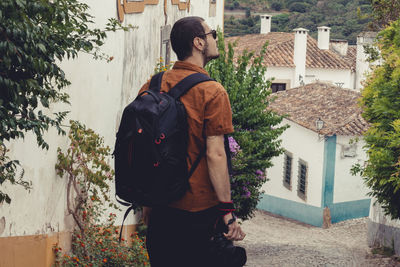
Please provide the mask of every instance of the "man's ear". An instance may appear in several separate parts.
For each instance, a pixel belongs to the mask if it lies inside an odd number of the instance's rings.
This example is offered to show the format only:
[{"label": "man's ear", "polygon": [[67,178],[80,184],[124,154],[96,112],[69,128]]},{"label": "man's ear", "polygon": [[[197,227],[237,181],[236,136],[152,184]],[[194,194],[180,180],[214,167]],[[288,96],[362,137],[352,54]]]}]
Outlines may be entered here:
[{"label": "man's ear", "polygon": [[205,40],[199,37],[195,37],[193,40],[193,47],[200,51],[203,51],[204,49],[205,44]]}]

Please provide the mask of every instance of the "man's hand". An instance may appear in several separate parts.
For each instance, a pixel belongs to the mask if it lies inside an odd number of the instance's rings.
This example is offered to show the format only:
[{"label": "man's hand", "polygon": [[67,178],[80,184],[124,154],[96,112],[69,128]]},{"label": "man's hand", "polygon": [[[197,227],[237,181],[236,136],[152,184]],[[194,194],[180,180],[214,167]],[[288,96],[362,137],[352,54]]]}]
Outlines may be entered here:
[{"label": "man's hand", "polygon": [[[238,221],[235,221],[229,225],[228,226],[228,233],[224,233],[225,237],[229,240],[235,241],[239,241],[243,240],[246,235],[242,230],[240,226],[237,222]],[[233,218],[233,215],[230,213],[226,215],[223,218],[226,225],[228,224],[229,220]]]},{"label": "man's hand", "polygon": [[142,210],[142,219],[145,225],[148,226],[149,219],[151,211],[152,210],[151,207],[143,207]]}]

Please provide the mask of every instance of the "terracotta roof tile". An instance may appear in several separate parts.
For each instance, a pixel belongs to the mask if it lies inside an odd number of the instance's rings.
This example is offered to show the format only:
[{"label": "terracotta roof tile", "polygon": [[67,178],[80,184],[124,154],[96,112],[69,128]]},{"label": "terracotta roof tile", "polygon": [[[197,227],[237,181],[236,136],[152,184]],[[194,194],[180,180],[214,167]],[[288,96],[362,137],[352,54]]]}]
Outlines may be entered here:
[{"label": "terracotta roof tile", "polygon": [[270,104],[271,109],[282,115],[287,114],[288,119],[310,130],[317,132],[315,121],[319,118],[324,121],[324,126],[320,133],[326,135],[331,135],[335,134],[339,135],[356,136],[360,135],[367,130],[369,126],[367,122],[362,118],[361,114],[362,110],[357,103],[360,93],[349,89],[344,89],[330,84],[322,83],[313,83],[300,87],[294,88],[284,91],[280,91],[272,95],[277,97],[275,101]]},{"label": "terracotta roof tile", "polygon": [[[290,67],[294,67],[293,55],[294,53],[294,33],[276,32],[271,32],[267,34],[251,34],[242,36],[230,37],[225,39],[226,43],[231,42],[237,42],[237,45],[234,50],[236,55],[240,54],[245,50],[259,52],[266,41],[270,41],[267,49],[267,53],[265,57],[265,66]],[[348,60],[338,55],[337,53],[330,50],[322,50],[318,48],[317,40],[308,35],[307,44],[306,67],[311,68],[345,69],[351,69],[351,65]]]}]

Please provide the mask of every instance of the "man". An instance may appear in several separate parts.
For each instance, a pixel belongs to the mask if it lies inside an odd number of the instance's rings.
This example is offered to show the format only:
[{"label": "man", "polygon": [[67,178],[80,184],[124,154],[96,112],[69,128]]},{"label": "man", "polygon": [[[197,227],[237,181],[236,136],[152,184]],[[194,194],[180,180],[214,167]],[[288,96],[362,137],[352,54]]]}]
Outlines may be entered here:
[{"label": "man", "polygon": [[[181,99],[186,109],[189,129],[188,148],[188,168],[206,146],[206,156],[202,158],[198,166],[190,179],[190,188],[182,199],[172,203],[167,207],[151,209],[145,206],[143,210],[143,221],[148,224],[147,245],[152,267],[165,266],[183,266],[187,267],[200,266],[212,266],[208,252],[209,243],[215,223],[220,219],[228,226],[228,231],[225,235],[227,239],[235,241],[243,240],[245,235],[236,221],[232,220],[234,215],[230,212],[221,213],[220,206],[231,203],[230,184],[224,142],[224,135],[233,132],[231,109],[227,93],[221,84],[213,81],[208,81],[199,84],[190,89]],[[189,75],[197,72],[209,75],[203,68],[209,61],[219,57],[216,39],[216,32],[209,27],[201,17],[187,17],[177,21],[174,25],[171,32],[171,41],[172,47],[178,58],[172,70],[166,72],[163,76],[161,91],[168,91],[180,81]],[[148,89],[149,83],[143,86],[142,91]]]}]

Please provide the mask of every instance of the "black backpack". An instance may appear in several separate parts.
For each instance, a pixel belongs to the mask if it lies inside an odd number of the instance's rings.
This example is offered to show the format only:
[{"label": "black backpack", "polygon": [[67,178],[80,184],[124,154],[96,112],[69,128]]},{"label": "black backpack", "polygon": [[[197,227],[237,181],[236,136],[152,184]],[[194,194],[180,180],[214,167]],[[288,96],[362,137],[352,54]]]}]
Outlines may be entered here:
[{"label": "black backpack", "polygon": [[137,96],[135,100],[124,109],[117,135],[114,153],[115,163],[115,180],[117,201],[123,205],[130,207],[125,214],[124,220],[131,209],[135,209],[140,206],[164,206],[173,201],[181,198],[189,188],[189,179],[196,168],[201,158],[205,153],[205,148],[199,151],[199,155],[189,171],[187,164],[187,153],[188,129],[185,106],[180,102],[180,97],[197,84],[206,81],[214,81],[209,76],[199,73],[192,74],[183,79],[167,93],[159,91],[164,71],[153,76],[148,89]]}]

